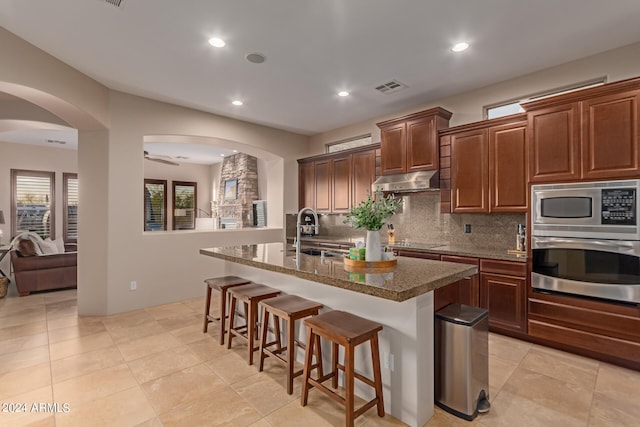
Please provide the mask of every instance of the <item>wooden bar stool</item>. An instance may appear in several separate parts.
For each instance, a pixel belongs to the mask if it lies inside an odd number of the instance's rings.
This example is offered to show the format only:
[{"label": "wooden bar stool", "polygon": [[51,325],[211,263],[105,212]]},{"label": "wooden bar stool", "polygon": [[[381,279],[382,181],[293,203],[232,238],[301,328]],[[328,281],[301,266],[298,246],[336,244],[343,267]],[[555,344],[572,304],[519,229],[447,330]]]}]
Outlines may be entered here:
[{"label": "wooden bar stool", "polygon": [[[228,292],[230,299],[230,306],[227,348],[230,349],[232,344],[232,339],[234,335],[247,341],[248,347],[248,361],[249,365],[253,365],[253,352],[258,349],[255,345],[255,341],[258,316],[258,303],[263,300],[277,296],[281,291],[261,284],[252,283],[229,288]],[[238,300],[244,303],[245,315],[246,324],[237,327],[234,325],[236,314],[236,304]],[[278,335],[280,330],[277,330]]]},{"label": "wooden bar stool", "polygon": [[[207,291],[205,299],[204,322],[203,329],[203,333],[207,333],[209,322],[218,321],[220,326],[220,345],[224,344],[226,320],[227,296],[227,289],[232,287],[250,283],[252,281],[236,276],[225,276],[207,279],[206,278]],[[220,317],[217,318],[210,315],[210,309],[212,290],[220,291]]]},{"label": "wooden bar stool", "polygon": [[[382,325],[343,311],[331,311],[304,320],[308,330],[308,334],[303,377],[303,387],[301,397],[301,405],[306,406],[310,388],[315,387],[346,407],[346,425],[350,427],[354,425],[354,420],[375,405],[379,417],[385,416],[383,400],[378,339],[378,332],[382,329]],[[332,342],[332,371],[324,376],[314,379],[310,377],[312,357],[317,340],[318,335]],[[370,340],[374,379],[372,380],[354,371],[354,353],[355,347]],[[358,409],[354,411],[354,381],[355,377],[375,389],[375,398],[368,402]],[[322,384],[325,380],[332,379],[333,389],[338,387],[338,369],[345,371],[345,388],[346,394],[344,398]],[[345,361],[343,366],[338,363],[338,356],[339,346],[343,346],[345,350]]]},{"label": "wooden bar stool", "polygon": [[[259,302],[262,309],[262,317],[260,347],[260,355],[259,372],[263,371],[265,357],[272,356],[287,367],[287,394],[293,394],[293,379],[303,373],[302,369],[294,372],[295,350],[296,345],[304,349],[306,345],[295,339],[295,324],[297,320],[317,314],[323,305],[314,301],[308,300],[295,295],[283,295],[274,298],[270,298]],[[316,336],[317,340],[316,351],[316,364],[311,367],[318,369],[318,376],[323,376],[321,351],[320,346],[320,337]],[[267,343],[267,333],[270,313],[274,318],[276,332],[274,341]],[[279,326],[280,319],[286,320],[287,341],[286,346],[282,347],[282,339]],[[280,355],[286,351],[286,359]],[[271,350],[273,346],[277,347]]]}]

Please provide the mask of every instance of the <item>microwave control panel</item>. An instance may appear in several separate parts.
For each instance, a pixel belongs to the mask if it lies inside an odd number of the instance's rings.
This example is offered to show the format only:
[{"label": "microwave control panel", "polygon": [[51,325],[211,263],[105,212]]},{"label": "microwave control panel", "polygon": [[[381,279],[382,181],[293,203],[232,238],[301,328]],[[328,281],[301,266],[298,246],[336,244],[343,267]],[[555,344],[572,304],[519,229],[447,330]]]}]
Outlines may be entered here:
[{"label": "microwave control panel", "polygon": [[636,208],[636,189],[632,188],[620,188],[618,189],[602,189],[602,195],[601,224],[606,225],[637,225]]}]

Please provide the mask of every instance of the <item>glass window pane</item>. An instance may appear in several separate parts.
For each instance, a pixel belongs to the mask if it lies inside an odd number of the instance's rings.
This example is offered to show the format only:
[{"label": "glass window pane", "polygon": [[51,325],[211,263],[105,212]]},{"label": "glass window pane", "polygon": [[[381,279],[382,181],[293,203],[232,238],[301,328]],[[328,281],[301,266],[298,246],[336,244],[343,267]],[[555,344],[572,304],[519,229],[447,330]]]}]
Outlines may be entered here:
[{"label": "glass window pane", "polygon": [[173,230],[182,230],[195,229],[196,188],[197,183],[191,182],[173,182]]},{"label": "glass window pane", "polygon": [[166,230],[166,181],[158,180],[145,180],[145,206],[144,210],[145,220],[145,231],[162,231]]},{"label": "glass window pane", "polygon": [[65,242],[77,242],[78,234],[78,181],[77,174],[64,173],[63,175],[64,185],[64,193],[65,197],[64,202],[63,218],[64,232],[64,238]]},{"label": "glass window pane", "polygon": [[53,229],[55,223],[53,219],[53,196],[52,192],[54,176],[53,172],[22,171],[12,170],[13,198],[13,206],[15,219],[12,223],[12,231],[14,236],[22,232],[31,231],[40,235],[43,239],[48,237],[55,238]]}]

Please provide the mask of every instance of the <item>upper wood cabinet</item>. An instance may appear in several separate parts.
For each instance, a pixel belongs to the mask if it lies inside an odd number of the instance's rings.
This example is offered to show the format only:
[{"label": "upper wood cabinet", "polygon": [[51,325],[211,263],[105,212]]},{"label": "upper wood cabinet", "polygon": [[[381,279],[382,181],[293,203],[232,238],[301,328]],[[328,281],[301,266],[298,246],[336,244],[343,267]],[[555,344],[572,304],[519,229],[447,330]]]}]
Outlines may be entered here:
[{"label": "upper wood cabinet", "polygon": [[617,179],[636,177],[640,174],[639,114],[638,109],[640,101],[640,78],[600,86],[523,104],[528,113],[529,153],[529,182],[556,182],[582,180]]},{"label": "upper wood cabinet", "polygon": [[483,121],[448,129],[441,133],[442,154],[441,187],[441,207],[443,212],[466,213],[511,212],[527,212],[527,161],[526,140],[527,124],[524,113],[503,118]]},{"label": "upper wood cabinet", "polygon": [[299,164],[299,209],[310,207],[321,213],[345,213],[353,206],[366,199],[376,178],[376,150],[380,147],[376,144],[368,147],[342,151],[338,153],[316,156],[298,160]]},{"label": "upper wood cabinet", "polygon": [[381,131],[381,173],[385,175],[428,170],[436,170],[439,166],[439,153],[438,130],[447,128],[452,113],[439,107],[437,107],[406,116],[378,123],[377,124]]}]

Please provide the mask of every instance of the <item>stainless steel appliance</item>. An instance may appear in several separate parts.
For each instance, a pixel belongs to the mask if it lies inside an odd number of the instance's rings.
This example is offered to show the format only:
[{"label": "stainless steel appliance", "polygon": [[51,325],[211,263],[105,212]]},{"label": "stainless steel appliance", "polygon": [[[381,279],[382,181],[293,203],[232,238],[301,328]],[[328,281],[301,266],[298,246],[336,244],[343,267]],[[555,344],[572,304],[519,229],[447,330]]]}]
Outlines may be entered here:
[{"label": "stainless steel appliance", "polygon": [[531,284],[534,290],[565,293],[580,296],[640,304],[640,205],[637,200],[640,193],[640,179],[619,181],[538,185],[532,186],[532,217],[531,231],[532,267]]}]

